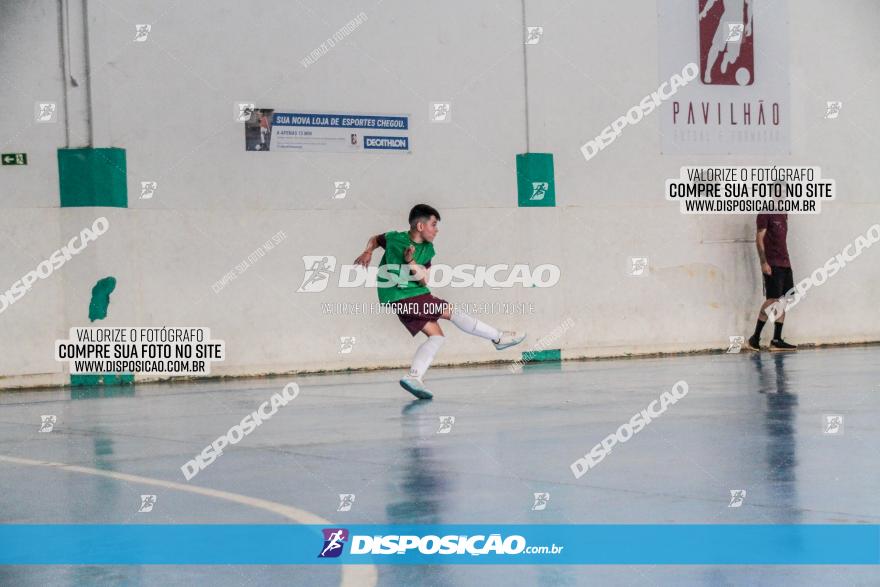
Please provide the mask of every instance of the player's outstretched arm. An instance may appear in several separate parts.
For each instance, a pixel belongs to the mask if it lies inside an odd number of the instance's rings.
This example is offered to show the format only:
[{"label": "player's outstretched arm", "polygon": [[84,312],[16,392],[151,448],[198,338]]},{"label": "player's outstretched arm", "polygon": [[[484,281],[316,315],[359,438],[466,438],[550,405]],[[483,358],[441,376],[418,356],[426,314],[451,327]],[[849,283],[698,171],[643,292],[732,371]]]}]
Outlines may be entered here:
[{"label": "player's outstretched arm", "polygon": [[370,264],[373,250],[381,246],[379,242],[383,239],[384,235],[383,234],[371,236],[366,245],[364,252],[354,260],[355,265],[361,265],[367,268]]}]

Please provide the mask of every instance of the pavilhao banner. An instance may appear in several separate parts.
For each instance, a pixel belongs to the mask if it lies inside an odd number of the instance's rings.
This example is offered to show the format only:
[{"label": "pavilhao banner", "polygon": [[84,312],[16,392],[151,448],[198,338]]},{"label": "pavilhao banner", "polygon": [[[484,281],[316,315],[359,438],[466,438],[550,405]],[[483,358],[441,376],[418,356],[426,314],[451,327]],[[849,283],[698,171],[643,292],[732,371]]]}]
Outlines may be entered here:
[{"label": "pavilhao banner", "polygon": [[690,62],[699,64],[699,77],[679,90],[675,96],[661,105],[662,153],[667,154],[790,154],[789,58],[787,44],[787,13],[785,3],[779,0],[675,0],[658,3],[660,78],[664,80]]}]

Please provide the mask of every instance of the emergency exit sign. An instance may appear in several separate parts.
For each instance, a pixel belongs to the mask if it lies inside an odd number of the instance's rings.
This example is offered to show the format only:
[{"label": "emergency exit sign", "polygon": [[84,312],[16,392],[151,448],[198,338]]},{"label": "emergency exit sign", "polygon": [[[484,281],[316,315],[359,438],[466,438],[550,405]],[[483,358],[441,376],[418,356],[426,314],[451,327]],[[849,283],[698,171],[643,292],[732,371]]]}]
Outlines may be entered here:
[{"label": "emergency exit sign", "polygon": [[26,153],[5,153],[0,156],[0,160],[4,166],[9,165],[27,165],[27,157]]}]

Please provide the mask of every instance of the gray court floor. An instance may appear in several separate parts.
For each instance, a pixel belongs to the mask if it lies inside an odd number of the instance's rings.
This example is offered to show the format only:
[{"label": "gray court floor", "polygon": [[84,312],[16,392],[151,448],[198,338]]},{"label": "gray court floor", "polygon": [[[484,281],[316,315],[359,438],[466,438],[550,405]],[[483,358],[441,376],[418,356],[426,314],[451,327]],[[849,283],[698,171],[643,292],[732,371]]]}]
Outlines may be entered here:
[{"label": "gray court floor", "polygon": [[[431,370],[427,378],[436,400],[418,403],[397,385],[398,371],[182,384],[139,384],[134,387],[0,393],[0,523],[286,523],[291,521],[265,509],[170,488],[52,467],[14,463],[4,457],[53,462],[209,488],[292,506],[337,523],[880,523],[880,471],[876,454],[880,441],[880,347],[802,350],[795,354],[710,355],[529,365],[518,375],[501,366]],[[878,567],[512,566],[378,567],[378,585],[739,585],[880,585]],[[0,567],[0,585],[339,585],[340,568],[243,566],[50,567]],[[300,384],[300,395],[187,483],[179,467],[290,381]],[[578,480],[568,466],[682,378],[690,393]],[[141,493],[158,495],[153,511],[138,514]],[[533,511],[535,492],[551,494],[545,510]],[[42,414],[58,417],[52,432],[39,432]],[[826,416],[843,416],[838,433],[827,434]],[[338,511],[340,493],[356,495],[350,511]],[[729,507],[731,490],[746,490],[741,507]],[[448,432],[437,433],[445,416],[456,418]]]}]

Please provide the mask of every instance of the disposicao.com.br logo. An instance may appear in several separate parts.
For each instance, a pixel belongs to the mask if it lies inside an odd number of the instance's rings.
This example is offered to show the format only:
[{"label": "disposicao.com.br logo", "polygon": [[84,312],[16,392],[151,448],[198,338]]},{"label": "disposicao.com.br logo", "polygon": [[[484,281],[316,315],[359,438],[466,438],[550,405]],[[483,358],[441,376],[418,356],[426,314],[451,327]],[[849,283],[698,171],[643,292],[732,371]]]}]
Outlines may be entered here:
[{"label": "disposicao.com.br logo", "polygon": [[324,528],[323,533],[323,546],[317,558],[335,558],[341,556],[345,543],[350,543],[349,555],[405,555],[409,554],[430,555],[462,555],[479,556],[483,555],[560,554],[564,547],[554,544],[547,546],[528,546],[525,537],[514,534],[504,537],[500,534],[454,535],[437,535],[433,534],[421,535],[408,534],[366,535],[350,535],[346,528]]},{"label": "disposicao.com.br logo", "polygon": [[[545,288],[557,285],[561,274],[560,267],[550,264],[540,264],[533,268],[527,264],[497,264],[489,265],[461,264],[454,266],[439,264],[431,264],[427,283],[428,287],[474,287],[509,288],[516,286]],[[365,269],[357,265],[340,265],[337,286],[341,288],[372,287],[398,287],[409,281],[417,281],[418,277],[412,274],[407,265],[387,264]],[[329,283],[331,275],[337,272],[336,256],[327,255],[303,255],[305,273],[298,293],[314,293],[324,291]]]}]

